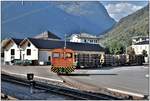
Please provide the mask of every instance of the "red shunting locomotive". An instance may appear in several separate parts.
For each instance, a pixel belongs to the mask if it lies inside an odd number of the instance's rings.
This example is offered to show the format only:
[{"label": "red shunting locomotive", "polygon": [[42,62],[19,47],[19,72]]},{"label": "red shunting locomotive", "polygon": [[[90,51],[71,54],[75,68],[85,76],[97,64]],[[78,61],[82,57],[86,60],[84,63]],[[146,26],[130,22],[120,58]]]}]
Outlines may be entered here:
[{"label": "red shunting locomotive", "polygon": [[70,49],[64,48],[58,48],[60,49],[56,49],[52,50],[52,59],[51,64],[52,62],[52,66],[51,70],[56,73],[60,73],[63,74],[63,73],[67,74],[73,72],[75,68],[74,63],[74,51]]}]

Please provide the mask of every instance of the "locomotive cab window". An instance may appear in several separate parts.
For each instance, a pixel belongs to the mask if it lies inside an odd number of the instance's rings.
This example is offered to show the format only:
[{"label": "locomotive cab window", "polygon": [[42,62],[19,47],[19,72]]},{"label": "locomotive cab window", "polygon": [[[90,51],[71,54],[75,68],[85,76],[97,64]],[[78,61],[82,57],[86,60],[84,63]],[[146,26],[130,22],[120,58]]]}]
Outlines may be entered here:
[{"label": "locomotive cab window", "polygon": [[59,58],[60,57],[60,53],[53,53],[52,57],[53,55],[53,58]]},{"label": "locomotive cab window", "polygon": [[67,58],[72,58],[72,53],[66,53],[65,56]]}]

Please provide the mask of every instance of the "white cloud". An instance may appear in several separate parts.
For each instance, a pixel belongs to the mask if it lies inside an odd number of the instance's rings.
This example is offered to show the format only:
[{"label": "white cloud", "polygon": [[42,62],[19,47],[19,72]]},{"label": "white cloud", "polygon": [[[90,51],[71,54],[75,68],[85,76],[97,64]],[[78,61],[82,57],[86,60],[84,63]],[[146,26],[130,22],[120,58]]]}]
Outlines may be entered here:
[{"label": "white cloud", "polygon": [[105,6],[110,16],[116,20],[117,21],[119,21],[121,18],[126,16],[142,8],[144,6],[141,6],[129,3],[125,2],[126,3],[120,2],[122,3],[108,4]]},{"label": "white cloud", "polygon": [[90,3],[88,2],[82,2],[78,1],[80,2],[75,1],[77,2],[72,1],[71,2],[63,3],[58,3],[57,7],[59,7],[59,8],[64,10],[65,11],[70,14],[78,15],[91,14],[92,12],[85,9],[83,8],[85,7]]}]

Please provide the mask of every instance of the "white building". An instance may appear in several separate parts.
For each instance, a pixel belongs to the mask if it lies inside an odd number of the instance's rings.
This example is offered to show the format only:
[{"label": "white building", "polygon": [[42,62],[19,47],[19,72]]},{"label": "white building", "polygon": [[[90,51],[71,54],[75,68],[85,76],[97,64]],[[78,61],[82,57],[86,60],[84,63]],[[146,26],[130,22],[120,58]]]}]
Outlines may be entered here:
[{"label": "white building", "polygon": [[21,55],[19,46],[20,42],[24,39],[17,39],[11,38],[7,40],[4,40],[6,41],[2,44],[4,51],[4,59],[5,63],[10,64],[12,63],[12,60],[16,59],[20,59],[21,57]]},{"label": "white building", "polygon": [[141,41],[141,42],[133,44],[131,47],[134,49],[136,55],[141,55],[144,49],[146,51],[149,56],[149,41]]},{"label": "white building", "polygon": [[132,44],[134,44],[145,41],[149,41],[149,36],[135,36],[133,37],[132,38]]},{"label": "white building", "polygon": [[[13,63],[13,60],[35,60],[48,61],[47,59],[49,55],[47,54],[48,55],[43,54],[46,52],[42,51],[42,52],[38,50],[38,48],[29,41],[28,43],[23,43],[28,39],[21,39],[9,38],[11,39],[6,39],[2,41],[2,48],[4,52],[4,63],[11,64]],[[58,40],[62,39],[60,38],[54,34],[49,31],[46,31],[34,37],[36,39],[51,40]]]},{"label": "white building", "polygon": [[38,60],[38,48],[33,44],[32,43],[29,39],[25,39],[20,43],[21,53],[21,60]]},{"label": "white building", "polygon": [[82,33],[78,34],[73,34],[69,36],[67,36],[67,41],[74,42],[86,43],[99,44],[100,44],[100,37],[99,37],[85,33]]},{"label": "white building", "polygon": [[[7,44],[5,48],[5,61],[3,62],[7,62],[7,61],[11,62],[11,60],[15,59],[19,59],[25,61],[23,60],[28,60],[33,61],[33,60],[41,63],[42,62],[50,62],[51,60],[51,55],[52,57],[51,50],[53,49],[60,48],[64,48],[65,41],[55,40],[50,40],[40,39],[30,38],[26,38],[20,42],[18,46],[14,45],[14,46]],[[70,42],[66,42],[66,48],[68,48],[73,49],[76,53],[80,52],[85,52],[93,54],[99,53],[97,54],[104,54],[104,50],[100,45],[96,44],[80,43]],[[15,52],[14,54],[12,50],[12,53],[10,52],[12,48],[13,50],[14,48]],[[7,49],[9,49],[9,52],[7,52]],[[10,57],[13,56],[14,58]],[[12,42],[13,44],[13,41]],[[10,55],[11,54],[13,55]],[[7,59],[8,58],[10,59]]]}]

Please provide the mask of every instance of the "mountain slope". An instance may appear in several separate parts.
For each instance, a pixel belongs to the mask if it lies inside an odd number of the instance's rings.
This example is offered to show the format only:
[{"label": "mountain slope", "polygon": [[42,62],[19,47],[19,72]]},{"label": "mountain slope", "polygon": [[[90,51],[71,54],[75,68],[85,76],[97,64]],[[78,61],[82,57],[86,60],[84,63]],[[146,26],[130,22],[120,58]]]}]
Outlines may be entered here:
[{"label": "mountain slope", "polygon": [[46,30],[48,30],[52,32],[61,37],[64,37],[64,34],[69,34],[74,33],[85,32],[90,33],[96,35],[103,32],[108,29],[112,27],[115,23],[114,19],[111,18],[108,14],[104,6],[99,2],[81,2],[77,1],[67,2],[61,1],[63,2],[41,2],[35,1],[37,2],[31,2],[25,1],[22,5],[22,3],[18,1],[16,2],[11,1],[7,2],[2,1],[2,39],[8,37],[15,37],[19,38],[30,37],[34,36]]},{"label": "mountain slope", "polygon": [[131,37],[136,36],[148,36],[149,32],[149,7],[147,4],[147,6],[126,17],[122,18],[113,28],[113,29],[103,35],[102,38],[101,42],[106,46],[110,48],[115,47],[113,48],[117,47],[120,48],[121,46],[125,47],[131,45]]}]

